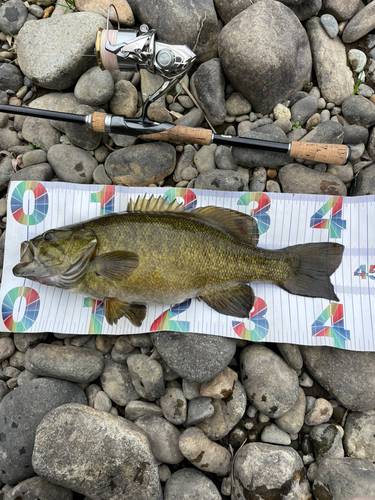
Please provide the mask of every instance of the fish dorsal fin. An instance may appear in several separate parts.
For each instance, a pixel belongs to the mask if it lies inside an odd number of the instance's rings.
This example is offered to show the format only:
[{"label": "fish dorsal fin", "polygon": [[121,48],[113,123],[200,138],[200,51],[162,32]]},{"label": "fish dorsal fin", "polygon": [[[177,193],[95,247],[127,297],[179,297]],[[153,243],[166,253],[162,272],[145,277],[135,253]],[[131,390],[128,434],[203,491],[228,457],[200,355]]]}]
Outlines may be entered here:
[{"label": "fish dorsal fin", "polygon": [[250,216],[234,210],[212,206],[196,208],[190,214],[202,220],[215,227],[223,230],[236,239],[251,245],[256,246],[259,240],[259,231],[256,219]]},{"label": "fish dorsal fin", "polygon": [[149,199],[146,199],[146,195],[142,197],[139,195],[136,201],[130,200],[127,208],[127,212],[184,212],[185,209],[182,203],[180,204],[176,199],[171,203],[161,196],[156,198],[152,195]]}]

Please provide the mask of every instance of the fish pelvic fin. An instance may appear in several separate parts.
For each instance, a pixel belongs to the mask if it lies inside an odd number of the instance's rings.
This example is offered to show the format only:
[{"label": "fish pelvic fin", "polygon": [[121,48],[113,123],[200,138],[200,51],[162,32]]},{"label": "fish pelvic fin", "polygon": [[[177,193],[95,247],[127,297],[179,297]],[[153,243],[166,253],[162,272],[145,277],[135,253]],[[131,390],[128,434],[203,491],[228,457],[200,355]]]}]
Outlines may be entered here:
[{"label": "fish pelvic fin", "polygon": [[248,244],[255,246],[258,244],[259,238],[259,231],[256,219],[246,214],[234,210],[212,206],[196,208],[190,214],[207,223],[212,226],[224,231],[236,239]]},{"label": "fish pelvic fin", "polygon": [[279,286],[290,293],[303,296],[323,298],[339,302],[339,299],[335,293],[330,277],[341,264],[343,252],[345,247],[337,243],[326,242],[324,243],[312,243],[296,245],[282,250],[287,253],[291,263],[291,271],[286,281]]},{"label": "fish pelvic fin", "polygon": [[122,251],[115,251],[113,252],[109,252],[95,257],[92,263],[98,275],[99,275],[106,279],[111,280],[118,281],[129,276],[138,265],[139,261],[138,254],[132,252]]},{"label": "fish pelvic fin", "polygon": [[248,284],[241,284],[237,286],[224,291],[213,293],[198,297],[199,298],[204,300],[208,305],[221,314],[242,318],[249,317],[252,308],[254,304],[255,298],[253,290]]},{"label": "fish pelvic fin", "polygon": [[122,301],[116,298],[106,298],[104,301],[104,311],[105,317],[107,321],[110,325],[116,324],[120,318],[124,316],[136,327],[140,327],[146,315],[147,309],[145,305],[139,304],[129,303],[125,301]]},{"label": "fish pelvic fin", "polygon": [[131,304],[128,310],[126,311],[125,316],[134,326],[139,327],[143,324],[142,323],[145,318],[147,312],[147,308],[145,305],[139,304]]},{"label": "fish pelvic fin", "polygon": [[178,203],[176,199],[171,203],[166,199],[161,196],[156,198],[152,195],[149,199],[146,199],[146,195],[142,197],[139,195],[136,201],[130,200],[127,207],[127,212],[184,212],[186,211],[182,203]]}]

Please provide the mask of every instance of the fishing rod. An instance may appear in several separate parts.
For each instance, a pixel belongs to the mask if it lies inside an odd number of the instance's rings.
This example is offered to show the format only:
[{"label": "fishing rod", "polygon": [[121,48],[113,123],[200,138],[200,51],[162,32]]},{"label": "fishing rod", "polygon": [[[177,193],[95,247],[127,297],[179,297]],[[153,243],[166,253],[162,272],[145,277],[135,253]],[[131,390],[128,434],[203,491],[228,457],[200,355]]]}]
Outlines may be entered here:
[{"label": "fishing rod", "polygon": [[[148,140],[205,145],[213,144],[242,147],[288,154],[292,157],[330,164],[343,165],[348,162],[351,152],[350,147],[345,145],[311,143],[293,141],[289,143],[216,134],[207,129],[187,127],[166,122],[161,123],[150,120],[147,115],[148,106],[173,88],[192,67],[197,56],[186,45],[174,45],[156,41],[156,32],[144,24],[138,29],[121,29],[115,5],[109,5],[107,17],[107,29],[98,31],[95,48],[98,65],[103,70],[138,71],[142,69],[158,74],[165,78],[164,84],[145,100],[140,118],[130,118],[99,112],[95,112],[86,116],[67,113],[7,105],[0,105],[0,112],[36,117],[86,125],[93,131],[135,136],[144,140]],[[109,18],[111,7],[116,11],[118,30],[109,29]]]}]

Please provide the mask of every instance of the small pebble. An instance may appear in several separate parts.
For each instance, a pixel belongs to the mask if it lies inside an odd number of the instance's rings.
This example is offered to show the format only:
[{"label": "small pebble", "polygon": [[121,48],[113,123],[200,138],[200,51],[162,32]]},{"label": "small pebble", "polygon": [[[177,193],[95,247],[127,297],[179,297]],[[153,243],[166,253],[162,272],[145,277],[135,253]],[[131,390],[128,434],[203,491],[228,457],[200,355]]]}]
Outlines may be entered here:
[{"label": "small pebble", "polygon": [[320,17],[320,21],[328,35],[332,38],[334,38],[338,35],[339,31],[339,26],[337,21],[333,15],[329,14],[325,14]]},{"label": "small pebble", "polygon": [[305,423],[310,426],[314,426],[322,424],[327,422],[331,417],[333,412],[333,408],[330,402],[323,398],[319,398],[314,401],[313,407],[306,413],[305,418]]}]

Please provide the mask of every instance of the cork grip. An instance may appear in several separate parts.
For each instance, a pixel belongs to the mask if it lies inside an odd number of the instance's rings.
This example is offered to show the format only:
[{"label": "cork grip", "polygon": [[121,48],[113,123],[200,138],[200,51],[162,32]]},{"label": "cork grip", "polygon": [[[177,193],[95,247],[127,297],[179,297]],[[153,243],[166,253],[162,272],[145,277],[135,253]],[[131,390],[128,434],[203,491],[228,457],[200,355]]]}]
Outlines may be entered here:
[{"label": "cork grip", "polygon": [[181,126],[177,125],[165,131],[158,133],[144,135],[140,135],[139,138],[146,140],[156,140],[172,142],[179,142],[195,144],[206,145],[212,144],[211,143],[212,132],[210,130],[195,128]]},{"label": "cork grip", "polygon": [[311,160],[328,164],[343,165],[347,162],[350,150],[347,146],[335,144],[324,144],[301,142],[292,142],[291,145],[290,156],[296,158]]},{"label": "cork grip", "polygon": [[106,113],[96,112],[95,111],[92,115],[91,122],[91,127],[93,131],[98,132],[105,132],[105,123]]}]

